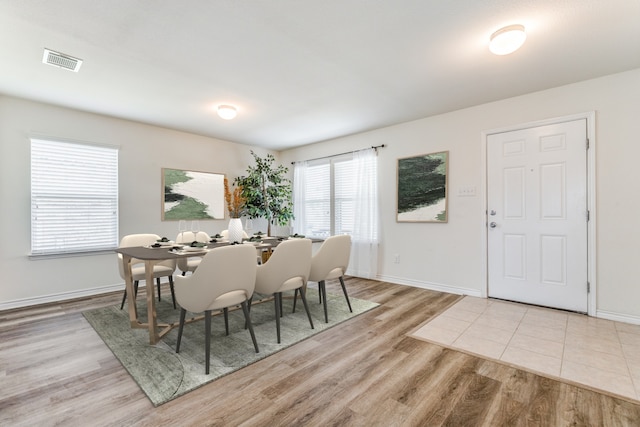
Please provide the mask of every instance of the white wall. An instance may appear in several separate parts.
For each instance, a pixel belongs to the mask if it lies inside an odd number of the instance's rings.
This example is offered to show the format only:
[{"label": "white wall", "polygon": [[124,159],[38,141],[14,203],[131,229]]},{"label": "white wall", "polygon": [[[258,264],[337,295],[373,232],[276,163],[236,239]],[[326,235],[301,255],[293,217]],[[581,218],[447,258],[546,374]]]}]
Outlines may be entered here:
[{"label": "white wall", "polygon": [[[382,203],[381,214],[382,227],[379,269],[379,277],[383,280],[480,296],[486,281],[483,260],[483,236],[485,232],[483,202],[484,183],[481,133],[485,131],[530,122],[592,111],[596,111],[597,215],[597,312],[599,316],[640,323],[640,233],[637,228],[640,214],[640,68],[631,71],[487,104],[369,132],[281,152],[281,160],[286,163],[384,144],[388,146],[379,151],[379,183]],[[396,223],[395,218],[397,158],[449,150],[449,220],[447,224],[425,223]],[[477,197],[458,197],[457,192],[460,186],[476,186],[478,193]],[[400,264],[393,263],[395,253],[399,255]]]},{"label": "white wall", "polygon": [[[119,146],[119,214],[120,236],[131,233],[148,232],[174,238],[178,232],[177,221],[161,221],[161,167],[224,173],[232,180],[245,172],[247,165],[253,164],[252,149],[262,156],[268,152],[261,149],[181,132],[14,98],[0,96],[0,189],[2,212],[0,219],[0,265],[3,276],[0,282],[0,309],[43,302],[116,289],[123,289],[123,282],[117,271],[115,253],[90,256],[37,260],[30,260],[28,256],[30,249],[30,143],[29,136],[33,134]],[[228,220],[200,221],[201,230],[214,234],[227,228]]]},{"label": "white wall", "polygon": [[[597,311],[603,317],[640,322],[640,234],[637,223],[640,213],[640,142],[640,69],[509,99],[283,152],[279,157],[282,164],[382,144],[388,145],[380,150],[379,174],[382,208],[382,224],[379,278],[393,282],[479,295],[485,282],[482,258],[484,229],[481,132],[538,120],[596,111],[597,195]],[[0,222],[0,266],[4,274],[0,286],[0,309],[72,296],[123,287],[115,266],[115,254],[34,261],[28,259],[30,241],[29,133],[120,145],[120,235],[137,232],[150,232],[170,236],[177,233],[177,223],[160,221],[160,167],[170,167],[226,173],[231,178],[241,174],[252,161],[249,147],[175,131],[8,97],[0,97],[0,192],[2,203]],[[447,224],[395,223],[396,159],[441,150],[450,150],[449,203],[449,220]],[[457,197],[457,188],[470,185],[478,187],[477,197]],[[215,232],[226,228],[226,221],[204,222],[204,231]],[[394,253],[399,255],[400,264],[393,264]]]}]

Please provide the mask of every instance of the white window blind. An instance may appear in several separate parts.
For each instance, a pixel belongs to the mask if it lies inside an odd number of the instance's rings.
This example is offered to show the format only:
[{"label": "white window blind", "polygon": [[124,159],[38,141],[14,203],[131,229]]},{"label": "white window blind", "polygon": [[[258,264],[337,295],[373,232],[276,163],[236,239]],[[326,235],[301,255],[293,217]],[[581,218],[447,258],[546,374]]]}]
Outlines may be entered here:
[{"label": "white window blind", "polygon": [[334,164],[334,228],[334,235],[347,234],[352,234],[353,230],[354,216],[354,201],[356,190],[356,186],[355,171],[353,162],[351,159],[347,161],[335,161]]},{"label": "white window blind", "polygon": [[118,148],[85,144],[38,139],[31,139],[31,255],[49,255],[99,251],[112,249],[118,246]]},{"label": "white window blind", "polygon": [[331,196],[330,165],[327,161],[321,164],[309,165],[306,170],[304,201],[305,217],[304,234],[309,236],[326,237],[330,235],[331,229]]},{"label": "white window blind", "polygon": [[305,235],[325,238],[331,235],[342,234],[349,234],[353,231],[354,211],[354,197],[356,189],[353,163],[350,156],[341,158],[327,159],[312,162],[305,168],[305,187],[303,204],[305,210],[303,230]]}]

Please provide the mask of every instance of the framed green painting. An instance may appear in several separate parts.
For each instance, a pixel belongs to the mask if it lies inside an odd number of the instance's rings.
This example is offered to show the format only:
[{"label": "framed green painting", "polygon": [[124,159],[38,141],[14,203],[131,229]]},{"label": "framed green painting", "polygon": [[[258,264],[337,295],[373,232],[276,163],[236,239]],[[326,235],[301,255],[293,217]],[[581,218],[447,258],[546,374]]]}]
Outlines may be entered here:
[{"label": "framed green painting", "polygon": [[447,185],[449,152],[443,151],[434,153],[398,159],[397,170],[397,222],[429,222],[444,223],[448,221]]},{"label": "framed green painting", "polygon": [[225,219],[224,191],[224,174],[165,168],[162,168],[162,220],[189,220],[212,219]]}]

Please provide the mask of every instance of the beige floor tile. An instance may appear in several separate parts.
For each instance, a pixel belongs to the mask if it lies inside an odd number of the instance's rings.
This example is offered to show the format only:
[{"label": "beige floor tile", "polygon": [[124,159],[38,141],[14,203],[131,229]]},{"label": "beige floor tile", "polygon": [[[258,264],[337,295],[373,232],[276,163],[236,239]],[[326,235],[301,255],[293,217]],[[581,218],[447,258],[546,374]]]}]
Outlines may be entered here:
[{"label": "beige floor tile", "polygon": [[628,345],[632,345],[640,347],[640,335],[623,331],[618,331],[618,337],[621,343],[624,344]]},{"label": "beige floor tile", "polygon": [[482,338],[469,335],[462,335],[452,344],[461,349],[483,356],[495,359],[499,359],[503,352],[506,346],[502,344]]},{"label": "beige floor tile", "polygon": [[601,337],[605,339],[612,334],[615,333],[615,327],[614,322],[608,320],[591,318],[585,315],[583,316],[568,316],[567,331],[573,333],[584,335]]},{"label": "beige floor tile", "polygon": [[534,371],[556,376],[560,376],[561,366],[562,362],[560,358],[551,357],[529,350],[508,346],[504,352],[500,360],[517,365],[526,367]]},{"label": "beige floor tile", "polygon": [[450,345],[459,337],[459,333],[449,330],[431,326],[429,323],[413,333],[412,336],[419,338],[428,340],[437,343],[445,345]]},{"label": "beige floor tile", "polygon": [[564,348],[564,343],[546,339],[530,336],[517,331],[516,331],[507,347],[511,347],[528,350],[545,355],[546,356],[562,359]]},{"label": "beige floor tile", "polygon": [[565,351],[579,352],[582,351],[596,351],[620,356],[624,355],[620,344],[617,340],[610,337],[606,339],[596,336],[590,336],[571,333],[567,332],[565,340]]},{"label": "beige floor tile", "polygon": [[630,375],[625,358],[621,356],[595,351],[573,351],[568,347],[564,354],[563,361],[577,363],[604,371],[607,371],[622,375],[628,376]]},{"label": "beige floor tile", "polygon": [[496,312],[508,314],[520,314],[522,315],[526,313],[528,309],[526,305],[500,301],[496,301],[485,310],[485,312]]},{"label": "beige floor tile", "polygon": [[510,331],[503,329],[491,327],[485,325],[474,323],[462,334],[465,335],[470,335],[478,338],[482,338],[490,340],[504,345],[508,344],[514,334]]},{"label": "beige floor tile", "polygon": [[453,318],[440,315],[428,323],[434,327],[446,329],[459,333],[460,333],[467,329],[471,324],[471,322],[469,322]]},{"label": "beige floor tile", "polygon": [[475,297],[466,296],[454,305],[463,309],[480,313],[484,312],[485,309],[493,303],[493,301],[488,299]]},{"label": "beige floor tile", "polygon": [[480,325],[482,325],[493,328],[503,329],[512,333],[517,329],[519,322],[506,318],[483,314],[478,317],[474,323]]},{"label": "beige floor tile", "polygon": [[564,328],[566,324],[567,320],[567,315],[558,315],[557,313],[549,312],[545,312],[539,310],[526,313],[522,320],[522,324],[529,324],[543,327],[554,328]]},{"label": "beige floor tile", "polygon": [[563,311],[546,308],[540,307],[529,307],[526,313],[532,316],[538,316],[555,319],[559,321],[564,321],[566,322],[568,318],[571,314]]},{"label": "beige floor tile", "polygon": [[635,365],[640,365],[640,346],[626,344],[622,344],[623,353],[626,358],[628,363]]},{"label": "beige floor tile", "polygon": [[561,373],[562,378],[580,383],[635,399],[637,399],[637,395],[630,377],[616,374],[608,371],[599,370],[595,368],[580,364],[571,362],[563,362]]},{"label": "beige floor tile", "polygon": [[625,332],[640,335],[640,325],[628,324],[626,323],[616,322],[615,325],[618,332]]},{"label": "beige floor tile", "polygon": [[453,318],[469,322],[474,322],[481,314],[481,313],[464,309],[457,306],[453,306],[441,314],[444,316]]},{"label": "beige floor tile", "polygon": [[560,327],[546,327],[533,324],[525,324],[521,323],[518,327],[517,332],[528,336],[540,338],[550,340],[555,342],[564,343],[566,333],[564,328]]}]

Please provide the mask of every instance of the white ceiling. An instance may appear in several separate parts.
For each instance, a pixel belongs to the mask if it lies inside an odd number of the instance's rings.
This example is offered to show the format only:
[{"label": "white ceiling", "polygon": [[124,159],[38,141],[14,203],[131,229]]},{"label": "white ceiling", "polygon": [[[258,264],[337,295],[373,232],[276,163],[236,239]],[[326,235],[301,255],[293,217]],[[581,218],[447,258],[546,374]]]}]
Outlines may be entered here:
[{"label": "white ceiling", "polygon": [[[640,67],[640,0],[200,0],[180,1],[170,0],[0,0],[0,93],[71,107],[237,142],[279,150],[391,125],[479,104]],[[526,26],[528,38],[522,49],[508,56],[493,56],[486,47],[490,35],[500,27],[518,22]],[[41,63],[44,47],[85,60],[78,74]],[[239,116],[227,122],[215,116],[214,106],[225,102],[238,106]]]}]

